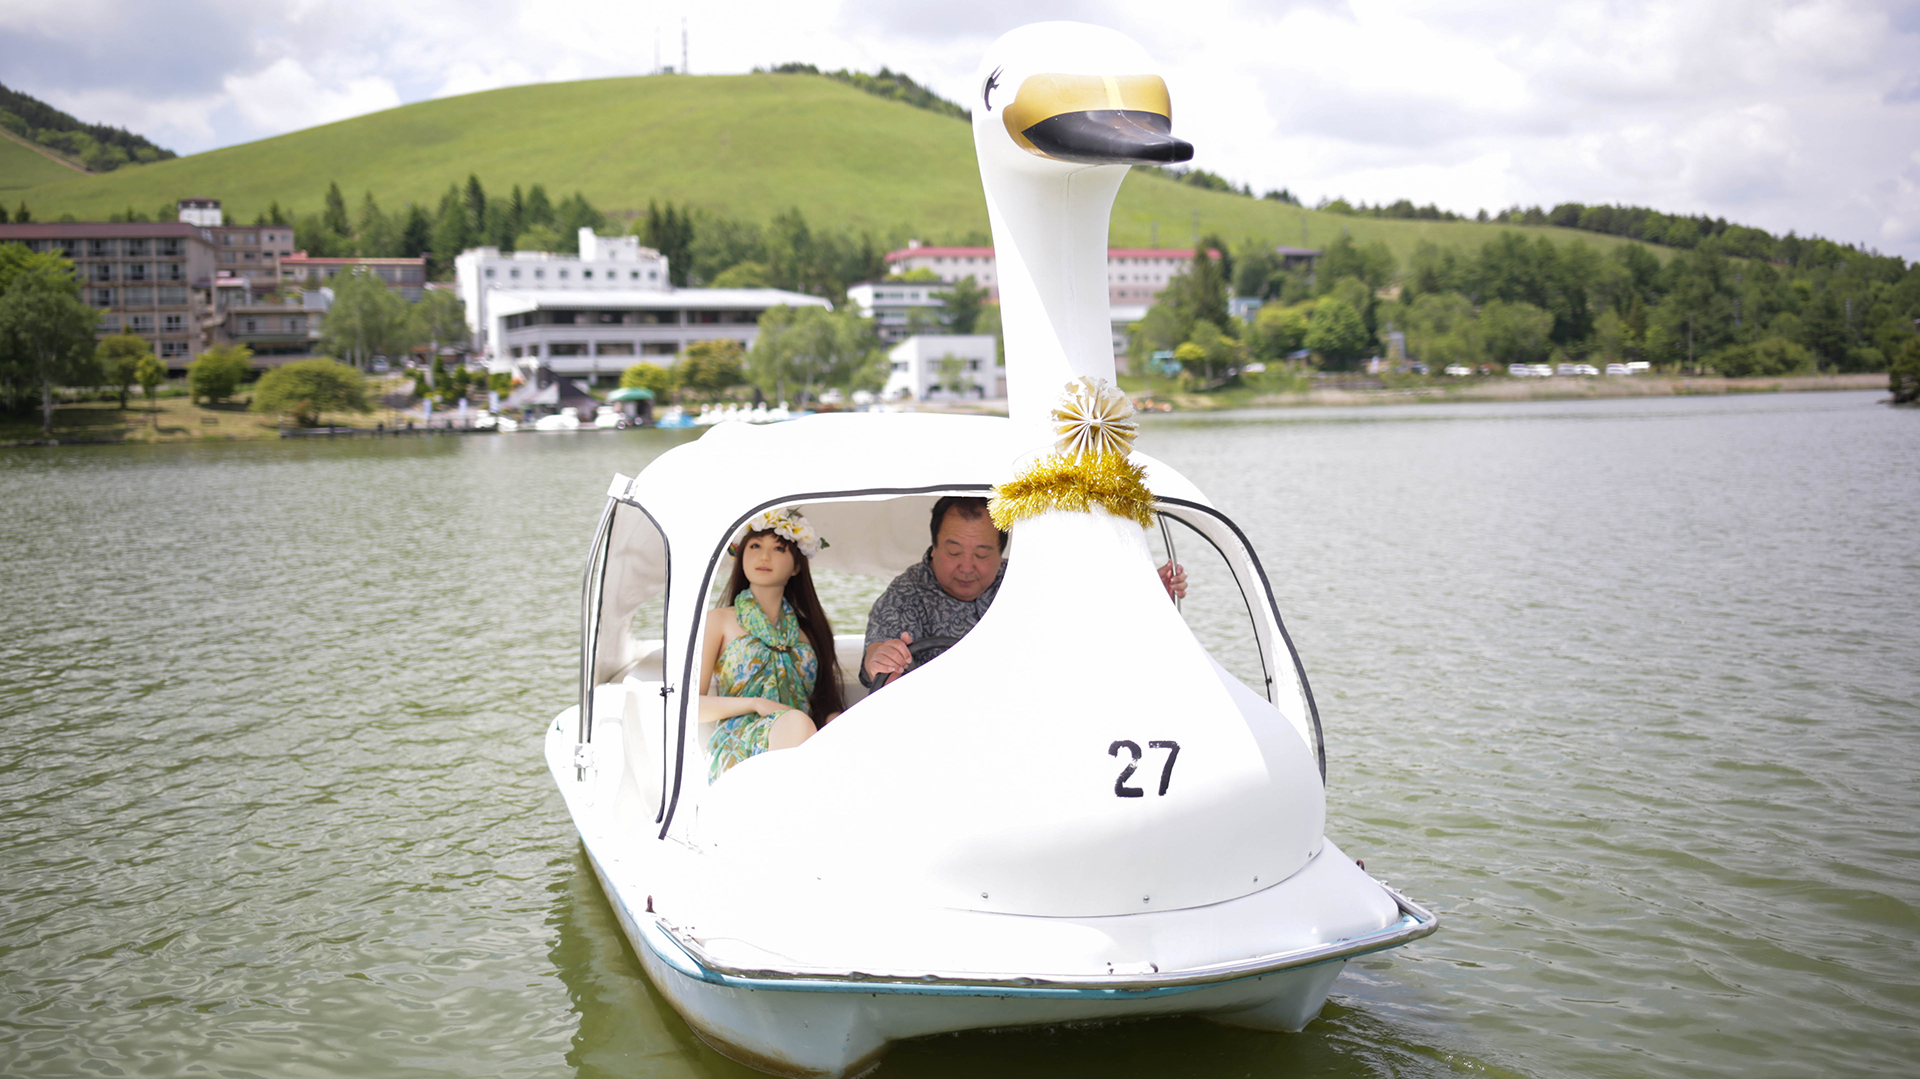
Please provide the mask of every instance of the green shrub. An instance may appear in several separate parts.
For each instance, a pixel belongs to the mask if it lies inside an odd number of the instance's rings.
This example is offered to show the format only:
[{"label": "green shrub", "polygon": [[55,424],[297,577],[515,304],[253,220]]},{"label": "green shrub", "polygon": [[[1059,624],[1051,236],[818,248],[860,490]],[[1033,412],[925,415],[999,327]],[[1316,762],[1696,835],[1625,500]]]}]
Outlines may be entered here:
[{"label": "green shrub", "polygon": [[1726,346],[1710,354],[1704,362],[1727,378],[1771,377],[1814,372],[1816,366],[1813,354],[1802,346],[1780,337],[1768,337],[1749,344]]},{"label": "green shrub", "polygon": [[664,400],[674,387],[675,373],[670,369],[654,364],[642,362],[634,364],[623,371],[619,381],[620,388],[638,388],[650,390],[657,399]]},{"label": "green shrub", "polygon": [[254,411],[291,415],[300,426],[318,426],[322,413],[344,411],[371,412],[367,398],[365,377],[355,368],[326,359],[314,359],[290,363],[269,372],[261,378],[256,388],[251,406]]},{"label": "green shrub", "polygon": [[234,394],[250,370],[251,350],[242,345],[226,345],[209,349],[189,365],[188,376],[191,397],[196,403],[204,398],[210,403],[221,403]]},{"label": "green shrub", "polygon": [[1893,394],[1893,403],[1898,404],[1920,404],[1920,335],[1907,341],[1890,366],[1889,371],[1889,387]]}]

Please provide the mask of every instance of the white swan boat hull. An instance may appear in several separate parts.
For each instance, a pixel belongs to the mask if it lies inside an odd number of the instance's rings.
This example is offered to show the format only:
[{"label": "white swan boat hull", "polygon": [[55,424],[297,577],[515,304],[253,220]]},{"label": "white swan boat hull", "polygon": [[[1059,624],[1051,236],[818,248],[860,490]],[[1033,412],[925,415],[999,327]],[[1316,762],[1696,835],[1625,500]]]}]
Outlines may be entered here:
[{"label": "white swan boat hull", "polygon": [[[982,63],[973,127],[1000,270],[1009,418],[826,414],[766,427],[724,422],[612,483],[584,574],[579,699],[546,732],[546,756],[594,867],[649,977],[697,1033],[727,1055],[779,1075],[840,1076],[863,1070],[893,1041],[965,1029],[1189,1014],[1258,1029],[1299,1030],[1318,1012],[1346,959],[1431,933],[1436,920],[1377,882],[1326,839],[1326,764],[1318,710],[1251,538],[1176,470],[1131,447],[1134,428],[1114,380],[1105,264],[1108,213],[1129,164],[1187,160],[1192,147],[1171,136],[1168,95],[1143,49],[1112,30],[1042,23],[1001,38]],[[889,580],[930,555],[941,497],[980,498],[998,489],[1010,546],[992,605],[952,646],[868,696],[854,683],[862,637],[836,637],[844,709],[799,746],[749,757],[710,781],[706,611],[726,601],[726,548],[761,511],[801,508],[823,542],[808,570]],[[1190,625],[1154,571],[1179,534],[1222,596]]]},{"label": "white swan boat hull", "polygon": [[582,756],[575,738],[577,708],[562,712],[547,729],[546,755],[597,877],[649,979],[701,1039],[732,1059],[775,1075],[836,1077],[857,1074],[876,1062],[890,1043],[939,1033],[1026,1025],[1191,1016],[1254,1029],[1297,1032],[1318,1014],[1347,959],[1424,937],[1438,926],[1434,916],[1365,874],[1329,840],[1300,871],[1273,886],[1229,901],[1188,909],[1088,918],[1039,917],[934,908],[850,909],[826,894],[791,898],[785,919],[756,920],[751,944],[718,927],[679,924],[656,896],[675,896],[674,909],[715,912],[715,892],[751,889],[753,880],[725,886],[726,870],[687,845],[631,840],[636,821],[622,811],[622,789],[633,790],[637,744],[628,743],[622,703],[657,696],[660,684],[632,678],[625,687],[598,687],[593,751]]}]

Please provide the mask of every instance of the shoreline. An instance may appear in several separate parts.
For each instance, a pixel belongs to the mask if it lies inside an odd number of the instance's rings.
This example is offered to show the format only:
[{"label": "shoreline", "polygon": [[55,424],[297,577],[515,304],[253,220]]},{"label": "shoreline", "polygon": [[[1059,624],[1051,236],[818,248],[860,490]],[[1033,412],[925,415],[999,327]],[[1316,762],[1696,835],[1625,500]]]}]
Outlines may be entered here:
[{"label": "shoreline", "polygon": [[[1888,376],[1882,372],[1769,378],[1733,379],[1718,377],[1646,377],[1518,379],[1504,376],[1400,387],[1354,385],[1316,388],[1297,393],[1266,393],[1244,389],[1215,394],[1177,393],[1153,396],[1172,405],[1171,414],[1219,412],[1240,409],[1342,407],[1428,403],[1557,401],[1743,394],[1888,390]],[[150,408],[144,402],[125,411],[96,404],[58,409],[55,414],[82,415],[93,422],[58,423],[52,440],[37,437],[0,440],[0,448],[35,446],[143,444],[185,442],[279,440],[286,437],[327,437],[326,429],[283,434],[278,424],[235,405],[197,406],[175,398]],[[915,402],[913,409],[922,412],[1006,416],[1006,399],[979,400]],[[437,429],[405,429],[389,423],[385,434],[410,436],[455,433]],[[373,434],[373,425],[351,424],[356,433]]]},{"label": "shoreline", "polygon": [[[1379,380],[1358,376],[1350,382],[1372,381],[1375,386],[1318,387],[1298,393],[1265,393],[1246,389],[1215,394],[1129,392],[1136,400],[1149,395],[1173,405],[1172,414],[1214,412],[1254,408],[1304,408],[1464,402],[1511,402],[1784,393],[1888,390],[1888,375],[1883,372],[1740,379],[1718,377],[1645,376],[1526,379],[1499,376],[1399,387],[1379,385]],[[965,414],[1007,415],[1006,399],[989,399],[969,402],[947,401],[916,402],[917,411]]]},{"label": "shoreline", "polygon": [[1326,407],[1433,402],[1478,402],[1571,400],[1714,395],[1887,390],[1889,377],[1883,372],[1736,379],[1713,376],[1633,376],[1526,379],[1496,376],[1465,381],[1460,385],[1437,384],[1412,387],[1363,389],[1315,388],[1304,393],[1253,395],[1234,407]]}]

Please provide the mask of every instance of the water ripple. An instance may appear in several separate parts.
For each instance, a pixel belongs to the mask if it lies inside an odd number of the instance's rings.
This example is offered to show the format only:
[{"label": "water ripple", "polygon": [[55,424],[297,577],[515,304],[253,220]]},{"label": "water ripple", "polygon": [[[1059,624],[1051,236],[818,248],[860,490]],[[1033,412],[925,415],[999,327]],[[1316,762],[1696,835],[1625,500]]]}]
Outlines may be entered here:
[{"label": "water ripple", "polygon": [[[1351,964],[1319,1022],[1297,1037],[1232,1031],[1188,1021],[963,1035],[903,1045],[880,1075],[1696,1076],[1899,1073],[1920,1051],[1920,847],[1911,790],[1920,759],[1920,617],[1920,416],[1883,409],[1866,393],[1732,399],[1447,406],[1148,420],[1141,445],[1192,475],[1254,538],[1319,694],[1330,758],[1330,833],[1352,854],[1446,916],[1441,935]],[[0,650],[0,792],[7,867],[0,886],[0,1073],[45,1076],[743,1075],[698,1042],[645,982],[585,864],[538,754],[538,730],[570,696],[578,565],[605,483],[688,436],[629,432],[576,437],[0,451],[0,588],[10,629]],[[1186,614],[1206,640],[1224,642],[1237,599],[1200,565]],[[876,583],[822,579],[833,617],[857,625]]]}]

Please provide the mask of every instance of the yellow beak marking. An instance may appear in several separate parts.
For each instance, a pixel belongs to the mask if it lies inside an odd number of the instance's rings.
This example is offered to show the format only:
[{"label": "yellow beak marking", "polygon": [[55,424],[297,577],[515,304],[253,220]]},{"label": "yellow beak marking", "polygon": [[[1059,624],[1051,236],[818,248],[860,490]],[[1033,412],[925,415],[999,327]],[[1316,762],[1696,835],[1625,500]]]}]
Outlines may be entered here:
[{"label": "yellow beak marking", "polygon": [[1025,130],[1052,117],[1068,113],[1095,111],[1130,111],[1156,114],[1171,120],[1170,96],[1164,80],[1156,75],[1081,75],[1046,73],[1029,76],[1021,85],[1013,101],[1003,109],[1003,120],[1009,135],[1017,145],[1040,156],[1047,156],[1024,135]]}]

